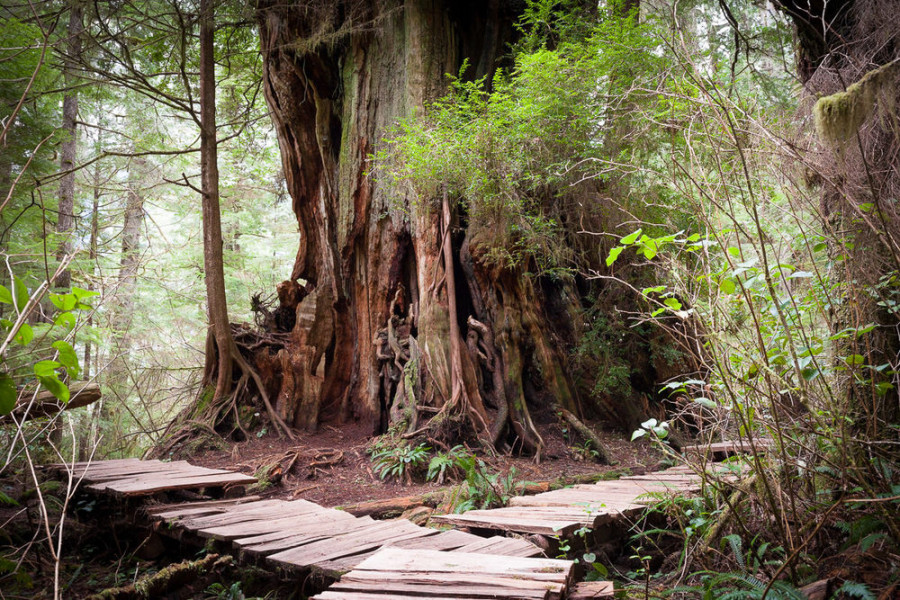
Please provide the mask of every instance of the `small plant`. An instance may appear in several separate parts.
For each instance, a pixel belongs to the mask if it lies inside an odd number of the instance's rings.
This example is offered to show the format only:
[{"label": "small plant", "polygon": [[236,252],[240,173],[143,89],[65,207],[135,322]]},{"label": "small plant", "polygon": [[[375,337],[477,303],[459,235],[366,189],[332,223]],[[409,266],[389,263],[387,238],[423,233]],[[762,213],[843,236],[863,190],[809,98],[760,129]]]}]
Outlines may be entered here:
[{"label": "small plant", "polygon": [[443,483],[448,475],[462,476],[465,471],[461,465],[461,461],[472,455],[463,445],[458,445],[451,448],[447,453],[441,452],[437,453],[430,461],[426,478],[430,481],[435,481],[439,484]]},{"label": "small plant", "polygon": [[372,454],[372,460],[374,464],[374,469],[382,480],[390,477],[405,481],[407,484],[411,484],[413,472],[423,465],[428,458],[431,449],[423,444],[414,447],[407,445],[398,446],[377,451]]},{"label": "small plant", "polygon": [[517,481],[515,468],[510,468],[508,473],[492,472],[484,461],[471,454],[459,457],[458,466],[465,472],[465,482],[458,489],[451,502],[454,512],[460,513],[477,508],[481,509],[505,506],[517,490],[529,482]]}]

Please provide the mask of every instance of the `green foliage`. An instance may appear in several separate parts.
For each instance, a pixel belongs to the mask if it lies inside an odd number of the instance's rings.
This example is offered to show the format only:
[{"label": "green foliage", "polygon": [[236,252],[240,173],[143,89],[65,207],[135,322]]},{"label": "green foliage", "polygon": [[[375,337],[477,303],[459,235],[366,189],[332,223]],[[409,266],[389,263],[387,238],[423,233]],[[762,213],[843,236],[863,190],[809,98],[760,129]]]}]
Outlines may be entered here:
[{"label": "green foliage", "polygon": [[391,448],[387,448],[373,452],[371,456],[375,472],[379,474],[380,479],[393,478],[411,483],[414,473],[422,467],[428,459],[430,448],[422,444],[414,446],[404,443]]},{"label": "green foliage", "polygon": [[463,471],[465,478],[462,484],[456,489],[450,502],[453,512],[460,513],[475,509],[485,509],[506,506],[511,496],[515,495],[520,487],[529,483],[517,480],[517,473],[514,467],[509,469],[506,473],[491,470],[490,466],[483,460],[470,453],[460,455],[455,463]]},{"label": "green foliage", "polygon": [[460,445],[456,445],[446,452],[439,452],[430,460],[426,477],[427,480],[442,484],[447,476],[457,476],[464,472],[462,461],[466,460],[470,454],[464,446]]}]

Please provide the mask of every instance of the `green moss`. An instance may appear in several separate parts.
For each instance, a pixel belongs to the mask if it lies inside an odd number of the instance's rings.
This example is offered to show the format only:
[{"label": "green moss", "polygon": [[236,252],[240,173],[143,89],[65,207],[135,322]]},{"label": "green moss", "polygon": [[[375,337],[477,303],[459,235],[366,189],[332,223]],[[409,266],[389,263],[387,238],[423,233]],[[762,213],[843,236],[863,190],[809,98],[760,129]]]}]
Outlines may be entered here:
[{"label": "green moss", "polygon": [[828,141],[837,144],[844,144],[855,136],[859,128],[872,113],[878,92],[889,85],[900,68],[900,58],[868,73],[857,82],[850,86],[844,91],[820,98],[814,108],[815,125],[820,135]]}]

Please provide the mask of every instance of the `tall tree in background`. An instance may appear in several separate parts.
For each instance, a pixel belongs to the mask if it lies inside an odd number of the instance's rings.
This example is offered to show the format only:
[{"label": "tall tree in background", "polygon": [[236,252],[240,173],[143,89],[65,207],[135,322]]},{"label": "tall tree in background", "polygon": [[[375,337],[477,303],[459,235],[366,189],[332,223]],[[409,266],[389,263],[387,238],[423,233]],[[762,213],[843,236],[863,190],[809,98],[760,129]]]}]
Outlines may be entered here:
[{"label": "tall tree in background", "polygon": [[[63,115],[62,130],[65,136],[60,149],[60,170],[62,174],[59,183],[59,197],[57,231],[61,236],[57,256],[58,261],[72,253],[72,235],[74,227],[75,201],[75,174],[77,142],[78,92],[77,66],[81,59],[83,23],[83,12],[81,0],[68,0],[69,20],[67,29],[63,69],[65,91],[63,99]],[[65,269],[58,275],[55,284],[63,288],[71,287],[71,275],[69,269]]]}]

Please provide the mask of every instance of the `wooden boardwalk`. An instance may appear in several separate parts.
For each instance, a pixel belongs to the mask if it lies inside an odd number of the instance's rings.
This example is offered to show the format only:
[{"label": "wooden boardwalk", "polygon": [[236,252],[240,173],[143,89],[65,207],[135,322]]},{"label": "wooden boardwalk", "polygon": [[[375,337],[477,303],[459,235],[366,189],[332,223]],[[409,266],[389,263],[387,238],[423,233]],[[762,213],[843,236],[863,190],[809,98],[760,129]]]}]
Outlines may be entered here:
[{"label": "wooden boardwalk", "polygon": [[[686,467],[676,467],[664,471],[599,482],[592,485],[580,485],[530,496],[513,497],[506,508],[469,511],[465,513],[433,516],[433,522],[459,527],[550,536],[568,537],[583,527],[595,529],[618,518],[633,518],[646,509],[648,504],[659,501],[666,494],[681,494],[700,491],[704,479]],[[729,478],[727,469],[722,472]]]},{"label": "wooden boardwalk", "polygon": [[288,570],[320,572],[333,578],[353,568],[383,547],[390,547],[435,551],[482,552],[499,556],[528,557],[541,555],[541,549],[526,540],[498,536],[486,538],[455,530],[443,531],[416,525],[404,519],[377,521],[368,516],[356,517],[343,511],[323,507],[304,500],[261,500],[246,502],[236,500],[227,502],[189,503],[147,509],[152,519],[161,525],[156,529],[161,533],[177,537],[186,533],[230,544],[240,558],[253,562],[267,562],[272,566]]},{"label": "wooden boardwalk", "polygon": [[[699,491],[704,479],[684,466],[663,471],[513,498],[506,508],[470,511],[462,514],[432,516],[432,522],[468,529],[502,532],[487,538],[458,528],[444,531],[416,525],[404,519],[378,521],[301,500],[266,500],[256,497],[157,505],[145,504],[144,510],[158,533],[181,539],[191,536],[229,545],[240,560],[264,564],[288,572],[314,572],[339,581],[314,598],[322,600],[372,600],[490,598],[515,599],[599,598],[613,596],[610,584],[583,585],[570,589],[574,562],[536,558],[543,553],[538,546],[520,537],[506,537],[511,533],[567,537],[582,527],[595,528],[621,517],[633,517],[667,494]],[[172,462],[125,460],[50,466],[59,474],[72,474],[88,491],[120,497],[147,497],[174,490],[197,490],[253,483],[255,478],[237,473],[193,466],[185,461]],[[725,467],[718,467],[720,479],[732,477]]]}]

